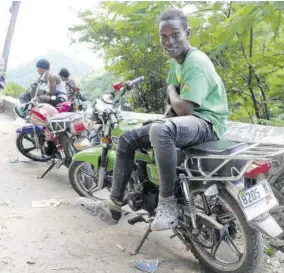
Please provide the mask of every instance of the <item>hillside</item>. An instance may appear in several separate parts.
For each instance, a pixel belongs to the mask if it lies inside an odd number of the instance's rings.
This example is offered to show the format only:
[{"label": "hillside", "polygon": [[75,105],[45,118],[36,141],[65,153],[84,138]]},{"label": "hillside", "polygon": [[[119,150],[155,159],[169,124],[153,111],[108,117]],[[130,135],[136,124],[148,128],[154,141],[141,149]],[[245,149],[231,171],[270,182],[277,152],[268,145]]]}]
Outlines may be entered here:
[{"label": "hillside", "polygon": [[53,51],[48,53],[48,54],[44,56],[40,56],[32,60],[28,63],[20,66],[17,69],[9,70],[7,72],[8,81],[16,83],[24,87],[28,87],[37,77],[36,67],[36,63],[39,59],[44,58],[48,60],[51,64],[51,70],[52,70],[58,73],[62,67],[66,67],[70,72],[73,77],[83,76],[81,75],[88,72],[93,68],[88,64],[87,64],[82,61],[75,60],[71,58],[60,52],[53,52]]}]

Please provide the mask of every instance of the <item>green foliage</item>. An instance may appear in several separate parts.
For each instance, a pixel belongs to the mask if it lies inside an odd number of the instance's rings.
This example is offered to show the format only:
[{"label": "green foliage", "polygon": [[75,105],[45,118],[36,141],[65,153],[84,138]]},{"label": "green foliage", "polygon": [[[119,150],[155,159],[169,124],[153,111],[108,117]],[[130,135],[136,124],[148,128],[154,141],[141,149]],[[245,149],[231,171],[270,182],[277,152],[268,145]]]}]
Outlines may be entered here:
[{"label": "green foliage", "polygon": [[273,257],[275,253],[275,250],[273,248],[269,247],[270,248],[265,248],[264,251],[264,253],[270,257]]},{"label": "green foliage", "polygon": [[11,82],[8,82],[4,90],[3,89],[3,94],[7,96],[12,96],[10,97],[18,98],[21,93],[25,91],[25,89],[19,85],[15,83]]},{"label": "green foliage", "polygon": [[105,93],[111,92],[112,90],[112,84],[118,79],[111,73],[106,73],[100,76],[93,72],[89,72],[89,73],[83,76],[80,80],[80,87],[83,93],[87,94],[87,95],[91,101],[92,100],[97,97]]},{"label": "green foliage", "polygon": [[139,107],[144,109],[148,112],[158,111],[164,108],[164,103],[167,71],[168,67],[168,59],[163,55],[159,40],[157,29],[157,17],[161,10],[165,9],[172,4],[169,2],[102,2],[99,9],[93,12],[89,11],[79,14],[84,23],[71,29],[82,34],[81,41],[86,41],[93,44],[95,50],[103,47],[106,61],[106,68],[117,76],[126,80],[130,80],[142,75],[145,77],[144,83],[137,87],[133,94],[133,102],[135,108]]},{"label": "green foliage", "polygon": [[228,92],[228,99],[231,112],[230,119],[246,122],[280,124],[282,120],[284,94],[283,89],[284,63],[283,2],[174,2],[153,2],[149,1],[137,2],[114,2],[108,1],[101,3],[99,8],[94,11],[88,10],[79,14],[82,24],[70,29],[81,35],[80,41],[85,41],[93,44],[94,50],[103,49],[105,57],[106,69],[125,80],[134,78],[141,75],[145,76],[146,81],[135,90],[132,100],[136,109],[152,112],[164,112],[164,103],[167,73],[169,61],[162,51],[159,41],[157,18],[161,11],[174,7],[181,8],[187,13],[192,34],[190,43],[209,55],[224,82]]}]

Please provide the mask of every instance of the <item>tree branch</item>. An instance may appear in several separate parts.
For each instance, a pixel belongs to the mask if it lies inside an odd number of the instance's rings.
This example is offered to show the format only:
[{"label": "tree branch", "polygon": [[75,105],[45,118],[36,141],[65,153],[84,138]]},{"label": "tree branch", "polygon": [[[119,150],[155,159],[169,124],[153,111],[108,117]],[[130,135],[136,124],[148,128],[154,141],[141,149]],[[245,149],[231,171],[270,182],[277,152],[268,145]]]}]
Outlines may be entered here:
[{"label": "tree branch", "polygon": [[[248,108],[245,102],[245,100],[242,93],[243,93],[243,92],[233,79],[234,78],[231,78],[227,73],[227,77],[235,84],[235,86],[239,89],[237,90],[242,99],[244,103],[244,106],[246,110],[248,116],[252,124],[254,124],[254,122],[251,115],[250,114],[248,110]],[[220,67],[224,69],[224,68],[216,57],[215,58],[215,59]],[[250,95],[251,97],[251,94],[247,94]]]},{"label": "tree branch", "polygon": [[274,69],[271,71],[260,76],[263,77],[264,77],[277,71],[283,68],[284,68],[284,65],[281,66],[276,69]]},{"label": "tree branch", "polygon": [[224,65],[231,69],[231,70],[240,76],[243,80],[248,81],[248,79],[241,73],[232,68],[229,64],[225,63]]},{"label": "tree branch", "polygon": [[[255,112],[257,119],[261,119],[257,102],[252,85],[252,66],[246,54],[245,49],[242,42],[240,38],[240,36],[238,32],[235,33],[240,41],[242,51],[245,58],[248,62],[249,64],[249,68],[248,83],[247,81],[248,88],[250,91],[253,102],[254,107],[255,111]],[[250,55],[252,55],[252,42],[251,40],[250,47]]]},{"label": "tree branch", "polygon": [[229,18],[231,14],[232,5],[232,1],[230,1],[228,5],[228,10],[226,15],[228,19]]}]

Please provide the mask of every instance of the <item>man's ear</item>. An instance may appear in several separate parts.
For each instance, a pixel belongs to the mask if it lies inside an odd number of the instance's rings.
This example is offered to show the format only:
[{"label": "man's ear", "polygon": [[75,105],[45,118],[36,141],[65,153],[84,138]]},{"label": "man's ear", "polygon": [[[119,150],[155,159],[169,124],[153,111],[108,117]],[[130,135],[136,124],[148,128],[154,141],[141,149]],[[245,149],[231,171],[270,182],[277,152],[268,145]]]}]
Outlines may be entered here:
[{"label": "man's ear", "polygon": [[190,28],[187,28],[186,31],[187,38],[189,38],[191,34],[191,32]]}]

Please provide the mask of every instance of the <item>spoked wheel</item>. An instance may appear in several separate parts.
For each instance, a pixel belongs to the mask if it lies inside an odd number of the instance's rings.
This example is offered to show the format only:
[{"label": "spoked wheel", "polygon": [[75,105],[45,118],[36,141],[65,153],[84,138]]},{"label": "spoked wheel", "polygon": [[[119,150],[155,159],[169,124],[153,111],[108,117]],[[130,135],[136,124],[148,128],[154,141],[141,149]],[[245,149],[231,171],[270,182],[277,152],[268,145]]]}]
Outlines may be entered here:
[{"label": "spoked wheel", "polygon": [[[70,166],[69,169],[69,179],[72,186],[77,193],[81,196],[90,198],[98,200],[102,200],[106,198],[99,197],[97,193],[98,181],[98,170],[97,170],[89,163],[77,161],[73,161]],[[111,182],[112,176],[107,174],[105,177],[105,184],[111,186]]]},{"label": "spoked wheel", "polygon": [[46,137],[42,134],[41,133],[38,137],[39,141],[39,148],[36,147],[36,143],[34,138],[34,134],[32,134],[20,133],[17,137],[16,141],[16,145],[20,153],[24,156],[34,161],[43,162],[50,161],[51,157],[44,154],[43,151],[43,146],[45,138]]},{"label": "spoked wheel", "polygon": [[[262,256],[262,241],[261,234],[249,226],[241,209],[238,204],[229,193],[224,190],[220,190],[217,196],[208,198],[208,203],[212,211],[213,215],[216,215],[216,220],[224,226],[221,231],[215,229],[203,223],[197,223],[198,227],[198,234],[194,236],[191,232],[192,228],[190,219],[186,216],[182,216],[184,222],[188,228],[182,228],[183,237],[191,247],[192,252],[199,261],[202,266],[207,272],[218,273],[224,272],[233,273],[254,273],[258,272]],[[195,202],[199,211],[204,210],[204,200],[202,200],[202,192],[195,194]]]}]

